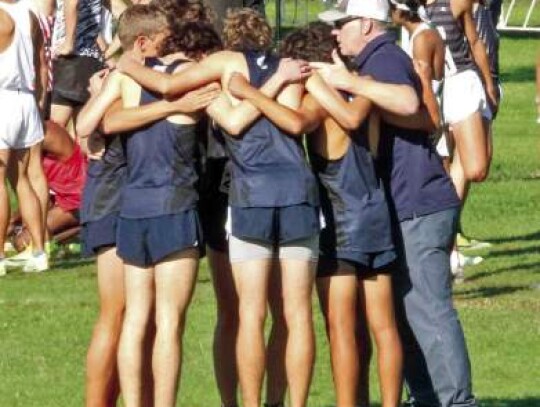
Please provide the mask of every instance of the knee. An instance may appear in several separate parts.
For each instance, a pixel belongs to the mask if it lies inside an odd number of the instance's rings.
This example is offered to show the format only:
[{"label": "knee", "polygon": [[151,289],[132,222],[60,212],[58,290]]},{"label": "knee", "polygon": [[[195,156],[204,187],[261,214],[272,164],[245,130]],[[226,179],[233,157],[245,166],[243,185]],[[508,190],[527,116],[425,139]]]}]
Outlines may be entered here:
[{"label": "knee", "polygon": [[245,304],[240,306],[239,317],[239,321],[240,325],[246,326],[259,327],[262,329],[266,320],[267,314],[266,306],[256,305],[252,305]]},{"label": "knee", "polygon": [[312,313],[311,302],[297,302],[294,304],[286,305],[284,309],[284,315],[285,323],[288,329],[291,330],[296,329],[294,328],[304,329],[312,325]]}]

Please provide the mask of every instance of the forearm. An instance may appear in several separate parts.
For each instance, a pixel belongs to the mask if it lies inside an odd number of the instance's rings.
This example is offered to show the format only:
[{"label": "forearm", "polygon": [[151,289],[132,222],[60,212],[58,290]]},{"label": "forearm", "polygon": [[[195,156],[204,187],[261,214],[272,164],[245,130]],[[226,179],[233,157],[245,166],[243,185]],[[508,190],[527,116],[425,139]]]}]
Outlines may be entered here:
[{"label": "forearm", "polygon": [[484,84],[488,87],[492,87],[494,86],[489,64],[489,60],[484,43],[479,39],[477,39],[471,48],[473,57],[475,62],[479,69],[481,73]]},{"label": "forearm", "polygon": [[[241,134],[260,117],[261,113],[253,104],[246,100],[242,100],[238,105],[234,106],[229,105],[227,108],[223,109],[218,106],[210,106],[207,113],[223,128],[232,136],[237,136]],[[277,96],[285,84],[279,76],[273,75],[260,89],[261,94],[273,99]]]},{"label": "forearm", "polygon": [[76,35],[76,31],[78,19],[78,8],[79,0],[65,0],[64,6],[65,24],[65,41],[71,44],[75,45]]},{"label": "forearm", "polygon": [[134,130],[149,124],[165,118],[174,113],[174,110],[171,103],[163,100],[137,107],[121,109],[110,109],[104,116],[100,126],[100,130],[103,135],[110,135]]},{"label": "forearm", "polygon": [[306,85],[307,90],[341,127],[347,130],[356,130],[369,114],[371,107],[369,102],[360,104],[355,108],[341,96],[335,89],[329,87],[321,80],[309,79]]},{"label": "forearm", "polygon": [[273,98],[271,98],[251,87],[245,94],[245,99],[255,106],[258,110],[278,127],[291,135],[302,135],[306,130],[303,125],[301,115],[297,112],[276,102]]},{"label": "forearm", "polygon": [[370,100],[381,109],[400,115],[408,116],[415,114],[419,107],[419,100],[415,91],[411,86],[405,85],[388,84],[359,77],[355,77],[348,90],[351,94],[362,96]]}]

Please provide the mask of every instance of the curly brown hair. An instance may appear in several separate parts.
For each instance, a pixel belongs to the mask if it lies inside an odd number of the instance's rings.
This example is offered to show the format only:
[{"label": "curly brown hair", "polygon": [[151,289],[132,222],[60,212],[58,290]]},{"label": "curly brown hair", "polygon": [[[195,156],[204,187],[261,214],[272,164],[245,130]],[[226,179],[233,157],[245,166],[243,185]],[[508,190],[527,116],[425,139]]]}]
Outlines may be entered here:
[{"label": "curly brown hair", "polygon": [[222,43],[218,34],[212,24],[201,22],[190,22],[182,24],[177,24],[172,28],[173,33],[165,40],[161,54],[166,55],[178,52],[183,52],[189,58],[196,60],[200,60],[205,56],[222,49]]},{"label": "curly brown hair", "polygon": [[197,22],[212,23],[215,21],[216,17],[214,10],[202,0],[152,0],[151,3],[161,8],[167,16],[171,25],[188,22]]},{"label": "curly brown hair", "polygon": [[331,54],[336,45],[335,39],[332,33],[332,27],[322,22],[314,22],[295,30],[286,35],[282,41],[279,51],[280,57],[287,58],[301,59],[312,62],[332,62]]},{"label": "curly brown hair", "polygon": [[272,29],[264,17],[256,11],[250,8],[241,8],[228,11],[226,19],[224,20],[223,39],[225,48],[234,51],[242,52],[245,51],[266,51],[270,49],[272,45]]}]

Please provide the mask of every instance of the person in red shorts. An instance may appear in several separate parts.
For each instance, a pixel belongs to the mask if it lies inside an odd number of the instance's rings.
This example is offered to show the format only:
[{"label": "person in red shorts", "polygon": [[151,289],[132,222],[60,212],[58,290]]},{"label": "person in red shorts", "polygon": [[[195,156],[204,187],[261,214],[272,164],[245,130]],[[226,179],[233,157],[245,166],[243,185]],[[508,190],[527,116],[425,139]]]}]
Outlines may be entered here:
[{"label": "person in red shorts", "polygon": [[[65,129],[50,121],[46,123],[46,131],[43,146],[43,167],[50,192],[50,203],[47,216],[47,242],[52,238],[59,242],[63,242],[76,235],[79,230],[79,212],[82,190],[86,179],[87,159],[77,142],[73,140]],[[30,240],[25,226],[13,227],[14,238],[12,239],[13,245],[17,250],[23,250]],[[17,217],[11,221],[13,225],[17,225]]]}]

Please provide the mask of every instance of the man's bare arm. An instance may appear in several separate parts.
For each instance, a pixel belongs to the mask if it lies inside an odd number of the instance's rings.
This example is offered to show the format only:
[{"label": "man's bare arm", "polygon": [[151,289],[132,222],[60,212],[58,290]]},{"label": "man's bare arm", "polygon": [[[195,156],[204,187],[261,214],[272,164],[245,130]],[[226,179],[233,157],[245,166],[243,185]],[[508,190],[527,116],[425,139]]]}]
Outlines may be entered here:
[{"label": "man's bare arm", "polygon": [[302,135],[307,132],[315,130],[320,124],[322,117],[320,105],[308,94],[304,95],[302,100],[302,104],[298,110],[292,109],[277,102],[249,84],[249,83],[242,75],[234,74],[229,83],[229,91],[237,98],[249,101],[252,104],[264,115],[278,127],[289,134],[294,135]]},{"label": "man's bare arm", "polygon": [[163,100],[136,107],[127,108],[123,108],[121,101],[115,102],[107,111],[102,119],[100,129],[103,134],[114,134],[134,130],[172,115],[179,114],[192,114],[206,108],[220,93],[220,87],[214,83],[201,88],[187,93],[177,100],[171,101]]},{"label": "man's bare arm", "polygon": [[121,75],[116,72],[112,72],[105,80],[100,91],[93,94],[88,102],[84,106],[79,114],[76,126],[76,131],[79,137],[88,137],[97,129],[106,112],[115,101],[121,99]]},{"label": "man's bare arm", "polygon": [[319,75],[314,74],[306,84],[307,89],[322,106],[336,121],[341,127],[347,130],[356,130],[368,116],[372,107],[372,102],[368,99],[361,96],[355,97],[351,102],[347,102],[335,89],[329,87]]},{"label": "man's bare arm", "polygon": [[226,65],[234,53],[227,51],[222,51],[209,56],[198,63],[194,63],[190,67],[172,75],[160,72],[144,66],[139,63],[126,53],[119,60],[117,66],[119,70],[132,78],[144,88],[157,92],[167,97],[175,96],[200,87],[214,81],[220,81],[225,69]]}]

